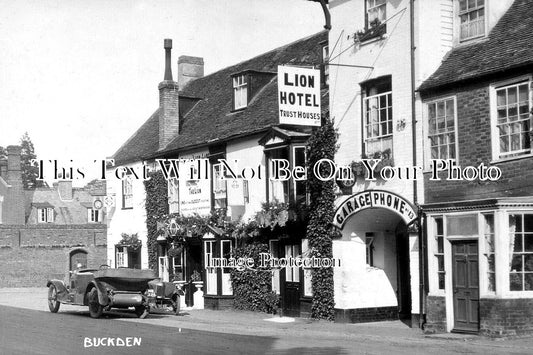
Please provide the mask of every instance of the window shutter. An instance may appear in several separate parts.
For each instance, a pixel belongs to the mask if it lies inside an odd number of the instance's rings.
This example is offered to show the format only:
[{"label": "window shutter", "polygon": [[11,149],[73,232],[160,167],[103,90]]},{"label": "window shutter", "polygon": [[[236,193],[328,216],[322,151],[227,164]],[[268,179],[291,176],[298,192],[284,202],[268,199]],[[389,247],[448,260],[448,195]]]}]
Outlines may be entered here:
[{"label": "window shutter", "polygon": [[46,209],[47,213],[47,219],[46,217],[47,222],[52,223],[54,222],[54,209],[50,208],[48,208]]}]

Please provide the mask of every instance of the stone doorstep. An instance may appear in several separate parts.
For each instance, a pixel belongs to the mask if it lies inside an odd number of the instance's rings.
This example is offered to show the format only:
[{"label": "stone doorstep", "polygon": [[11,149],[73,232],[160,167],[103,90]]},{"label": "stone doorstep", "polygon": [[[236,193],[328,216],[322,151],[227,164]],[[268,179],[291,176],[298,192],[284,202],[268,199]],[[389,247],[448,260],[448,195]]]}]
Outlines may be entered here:
[{"label": "stone doorstep", "polygon": [[464,341],[477,340],[483,338],[482,336],[476,334],[462,333],[437,333],[435,334],[425,334],[424,337],[429,339],[460,340]]}]

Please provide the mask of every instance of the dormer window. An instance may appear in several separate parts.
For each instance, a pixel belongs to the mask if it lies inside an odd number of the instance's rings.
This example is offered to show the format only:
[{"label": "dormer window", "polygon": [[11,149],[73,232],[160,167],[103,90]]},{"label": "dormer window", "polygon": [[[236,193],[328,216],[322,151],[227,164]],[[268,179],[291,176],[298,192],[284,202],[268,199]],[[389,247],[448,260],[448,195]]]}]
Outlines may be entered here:
[{"label": "dormer window", "polygon": [[233,82],[234,104],[234,108],[235,110],[247,107],[248,99],[248,94],[247,75],[243,74],[233,77]]},{"label": "dormer window", "polygon": [[38,222],[41,223],[53,223],[54,221],[54,209],[49,207],[47,208],[38,208]]},{"label": "dormer window", "polygon": [[485,34],[485,0],[459,0],[459,9],[460,31],[460,40],[462,41],[482,36]]}]

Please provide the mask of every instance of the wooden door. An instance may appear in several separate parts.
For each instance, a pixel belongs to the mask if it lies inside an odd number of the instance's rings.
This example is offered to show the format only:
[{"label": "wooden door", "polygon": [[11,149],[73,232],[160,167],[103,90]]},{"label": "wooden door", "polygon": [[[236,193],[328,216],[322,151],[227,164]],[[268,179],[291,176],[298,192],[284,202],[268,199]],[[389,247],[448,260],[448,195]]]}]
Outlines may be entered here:
[{"label": "wooden door", "polygon": [[[282,299],[283,305],[283,314],[286,316],[300,317],[300,268],[287,266],[284,271],[284,283]],[[285,245],[285,258],[300,256],[300,248],[299,244],[292,244],[290,245]]]},{"label": "wooden door", "polygon": [[459,241],[452,244],[453,280],[454,327],[453,331],[476,332],[479,330],[479,281],[478,258],[478,241]]}]

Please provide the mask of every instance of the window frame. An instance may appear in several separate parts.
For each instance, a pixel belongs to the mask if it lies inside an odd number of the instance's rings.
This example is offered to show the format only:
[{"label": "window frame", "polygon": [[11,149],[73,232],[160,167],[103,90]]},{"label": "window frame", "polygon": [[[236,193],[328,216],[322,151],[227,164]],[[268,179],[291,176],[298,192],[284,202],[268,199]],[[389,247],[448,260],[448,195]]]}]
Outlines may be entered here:
[{"label": "window frame", "polygon": [[[103,210],[98,210],[91,207],[92,208],[87,208],[88,216],[88,223],[102,223],[103,218],[102,211]],[[96,219],[95,217],[96,215]]]},{"label": "window frame", "polygon": [[[476,7],[468,9],[468,0],[465,0],[467,9],[461,10],[461,0],[458,0],[456,4],[455,18],[457,22],[457,34],[458,42],[462,43],[466,42],[480,38],[485,37],[487,33],[487,0],[483,0],[483,5],[479,6],[477,3],[481,0],[476,0]],[[480,12],[478,11],[483,10],[483,23],[481,27],[483,28],[483,33],[467,37],[462,38],[462,28],[461,17],[466,15],[467,16],[475,12]],[[473,22],[472,20],[466,22],[469,24]]]},{"label": "window frame", "polygon": [[[531,290],[524,289],[525,283],[525,275],[530,273],[533,277],[533,270],[526,271],[524,267],[526,262],[524,258],[527,254],[533,257],[533,250],[525,251],[524,241],[526,236],[529,235],[533,240],[533,229],[529,231],[524,230],[525,223],[524,216],[526,215],[533,216],[533,213],[530,211],[511,211],[507,214],[509,242],[510,243],[513,237],[510,230],[510,223],[511,216],[521,216],[522,232],[515,232],[516,234],[520,234],[522,239],[522,251],[515,252],[514,247],[514,241],[513,244],[513,248],[510,254],[509,267],[507,271],[509,275],[509,281],[507,286],[510,294],[519,295],[528,295],[530,298],[533,293],[533,285]],[[522,274],[522,290],[511,290],[511,274]],[[523,270],[519,271],[512,271],[513,263],[512,261],[516,253],[522,257],[521,267],[522,265]]]},{"label": "window frame", "polygon": [[[228,268],[222,267],[220,271],[221,276],[220,279],[220,294],[224,296],[229,296],[233,295],[233,292],[231,280],[231,268],[227,267]],[[233,250],[234,248],[232,240],[228,239],[222,239],[219,241],[220,247],[220,257],[229,260],[233,255]],[[224,244],[229,244],[229,254],[224,254]]]},{"label": "window frame", "polygon": [[[370,21],[369,16],[370,12],[376,10],[381,7],[385,8],[384,9],[383,13],[384,17],[382,21],[380,21],[380,25],[386,26],[387,16],[387,0],[382,0],[383,4],[376,5],[377,2],[382,1],[380,0],[365,0],[365,29],[367,30],[371,28],[371,22],[374,20]],[[373,1],[373,5],[369,4]],[[379,20],[378,16],[375,18]],[[386,33],[386,29],[385,28],[384,33]]]},{"label": "window frame", "polygon": [[221,179],[222,173],[222,163],[213,164],[212,171],[213,176],[212,181],[212,188],[213,206],[215,209],[228,208],[228,192],[227,183],[229,175],[225,175],[225,179]]},{"label": "window frame", "polygon": [[329,50],[329,46],[328,44],[324,44],[323,46],[322,44],[322,64],[323,68],[322,73],[322,83],[321,87],[325,87],[329,86],[329,56],[330,58]]},{"label": "window frame", "polygon": [[[377,152],[384,152],[390,148],[390,158],[394,157],[394,113],[392,80],[392,76],[385,76],[368,81],[360,84],[361,88],[361,114],[363,155],[372,159]],[[372,125],[378,125],[378,132],[384,122],[387,126],[387,133],[383,134],[382,131],[378,135],[369,137],[368,132]],[[372,122],[371,114],[372,110],[368,110],[370,100],[376,99],[378,103],[378,107],[374,108],[377,112],[377,122]],[[370,143],[379,142],[380,148],[372,151],[369,150]],[[380,105],[380,97],[386,96],[386,104],[383,109]],[[385,109],[387,117],[385,121],[381,122],[381,110]],[[383,148],[387,140],[390,140],[390,147]],[[377,93],[370,95],[371,89],[376,89]],[[389,122],[390,124],[390,132],[389,129]]]},{"label": "window frame", "polygon": [[[300,271],[300,267],[296,266],[290,266],[288,265],[284,267],[285,271],[285,275],[284,280],[285,283],[290,282],[297,283],[301,283]],[[284,247],[285,258],[293,257],[294,258],[301,256],[301,243],[296,244],[285,244]]]},{"label": "window frame", "polygon": [[[529,113],[531,112],[533,105],[533,92],[532,88],[533,82],[532,75],[528,74],[511,78],[509,79],[496,82],[490,84],[489,89],[491,137],[492,162],[520,159],[525,157],[529,157],[533,155],[533,143],[530,136],[530,144],[529,153],[525,148],[522,153],[517,152],[517,153],[502,154],[500,147],[500,138],[498,126],[497,101],[497,91],[512,86],[527,82],[528,86]],[[532,123],[530,120],[530,132],[532,132]]]},{"label": "window frame", "polygon": [[[280,273],[281,269],[278,265],[271,268],[271,287],[272,291],[279,295],[281,291],[281,278]],[[269,242],[269,251],[272,257],[279,258],[279,239],[270,239]]]},{"label": "window frame", "polygon": [[[502,252],[499,235],[502,231],[500,229],[500,215],[498,209],[488,209],[486,210],[443,212],[439,211],[427,215],[427,220],[428,246],[426,255],[428,262],[429,294],[437,296],[445,296],[448,302],[452,302],[453,286],[453,275],[452,242],[464,240],[475,240],[478,244],[478,268],[479,298],[493,297],[504,292],[504,283],[499,278],[501,267]],[[494,248],[495,290],[489,290],[489,283],[488,279],[489,265],[487,255],[488,249],[485,237],[485,215],[493,215]],[[476,232],[471,234],[467,233],[457,235],[448,230],[449,218],[470,217],[476,221]],[[443,259],[444,289],[440,288],[438,278],[439,269],[437,258],[438,255],[443,255]],[[435,219],[442,218],[442,253],[438,253],[437,226]]]},{"label": "window frame", "polygon": [[37,219],[38,223],[54,223],[55,219],[55,213],[54,208],[50,207],[43,207],[37,209]]},{"label": "window frame", "polygon": [[[312,267],[308,267],[302,266],[302,275],[301,279],[302,287],[302,297],[313,297],[312,280]],[[309,245],[309,241],[307,237],[301,240],[301,247],[300,247],[302,259],[308,257],[310,257],[311,249]]]},{"label": "window frame", "polygon": [[[204,265],[206,277],[205,278],[205,295],[218,295],[218,273],[216,267],[208,267],[209,263],[208,264],[209,257],[213,258],[217,257],[216,252],[216,244],[217,244],[215,239],[209,239],[203,241],[204,245]],[[213,280],[214,285],[211,284]],[[214,273],[214,278],[212,277]]]},{"label": "window frame", "polygon": [[[458,125],[457,98],[456,94],[451,96],[436,97],[424,103],[424,119],[423,126],[426,133],[424,141],[424,148],[426,159],[425,164],[425,169],[429,169],[431,165],[431,160],[433,159],[431,149],[430,131],[430,127],[429,106],[433,104],[437,105],[440,101],[446,103],[446,101],[453,100],[454,110],[454,135],[455,143],[454,141],[455,151],[455,158],[453,158],[457,164],[459,164],[460,158],[459,144],[458,142],[459,138]],[[447,132],[442,132],[436,133],[433,135],[435,136],[443,134],[447,134]]]},{"label": "window frame", "polygon": [[[128,175],[126,175],[124,179],[122,179],[121,185],[122,205],[122,209],[133,209],[133,179]],[[129,194],[126,190],[129,185],[130,190]]]},{"label": "window frame", "polygon": [[[303,195],[306,206],[309,204],[309,193],[308,195],[306,180],[301,180],[297,181],[294,177],[291,177],[293,190],[292,193],[292,198],[294,202],[299,202],[298,196],[303,196],[297,194],[298,187],[303,185],[304,193]],[[303,149],[304,157],[304,167],[305,169],[307,158],[307,149],[306,145],[302,144],[290,144],[291,151],[290,162],[290,167],[294,168],[296,165],[296,149]]]},{"label": "window frame", "polygon": [[[244,109],[248,106],[250,94],[249,90],[250,86],[249,83],[250,79],[247,73],[236,74],[236,75],[232,76],[232,87],[233,109],[235,111]],[[240,93],[239,101],[238,98],[237,93]]]},{"label": "window frame", "polygon": [[[126,246],[115,246],[115,266],[116,268],[123,267],[128,267],[128,247]],[[120,264],[119,261],[123,261]]]}]

